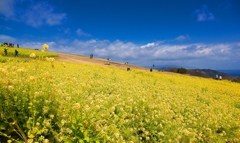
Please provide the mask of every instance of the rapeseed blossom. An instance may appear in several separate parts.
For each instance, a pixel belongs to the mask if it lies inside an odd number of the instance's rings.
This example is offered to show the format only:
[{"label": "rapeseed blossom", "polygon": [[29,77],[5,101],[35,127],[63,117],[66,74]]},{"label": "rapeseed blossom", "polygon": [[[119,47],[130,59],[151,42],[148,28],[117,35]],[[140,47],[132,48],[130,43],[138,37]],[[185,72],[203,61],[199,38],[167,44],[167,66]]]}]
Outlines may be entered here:
[{"label": "rapeseed blossom", "polygon": [[0,63],[0,75],[4,78],[0,79],[1,94],[7,99],[3,102],[8,106],[2,106],[9,112],[0,112],[5,115],[0,117],[11,117],[6,114],[11,113],[14,118],[16,111],[11,109],[19,109],[18,114],[22,114],[26,116],[18,116],[17,120],[21,122],[26,135],[29,139],[29,142],[57,142],[59,138],[63,142],[81,142],[84,136],[86,142],[184,142],[240,142],[239,138],[240,134],[239,127],[240,123],[239,119],[240,111],[240,97],[239,84],[223,80],[219,81],[209,79],[197,78],[161,72],[154,72],[150,73],[146,71],[134,70],[129,72],[111,67],[106,67],[93,65],[66,63],[50,60],[54,64],[55,69],[49,69],[49,63],[44,60],[27,62],[9,62],[8,64]]},{"label": "rapeseed blossom", "polygon": [[50,47],[46,44],[42,44],[44,45],[42,46],[44,50],[48,50],[49,48]]},{"label": "rapeseed blossom", "polygon": [[72,109],[75,110],[79,110],[80,108],[80,104],[79,103],[75,103],[72,105]]},{"label": "rapeseed blossom", "polygon": [[35,53],[31,53],[30,56],[32,58],[36,58],[36,57]]}]

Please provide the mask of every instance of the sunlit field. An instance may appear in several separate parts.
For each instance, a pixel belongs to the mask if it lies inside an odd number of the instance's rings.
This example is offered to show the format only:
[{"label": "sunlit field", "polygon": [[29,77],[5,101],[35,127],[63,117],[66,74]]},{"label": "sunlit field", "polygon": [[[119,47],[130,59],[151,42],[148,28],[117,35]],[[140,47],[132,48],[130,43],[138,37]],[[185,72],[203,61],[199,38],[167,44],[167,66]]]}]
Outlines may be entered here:
[{"label": "sunlit field", "polygon": [[43,51],[45,50],[39,49],[34,49],[36,50],[32,49],[33,50],[26,48],[21,48],[11,47],[1,46],[0,49],[0,55],[5,55],[4,50],[6,47],[7,51],[7,56],[15,56],[15,50],[19,51],[18,52],[18,56],[21,57],[29,57],[31,53],[35,53],[36,57],[36,58],[51,57],[57,57],[58,55],[54,53],[48,52]]},{"label": "sunlit field", "polygon": [[27,61],[22,60],[13,59],[6,62],[0,62],[0,140],[4,140],[10,142],[46,143],[61,142],[95,142],[130,143],[147,142],[151,143],[160,142],[186,143],[190,142],[197,143],[201,142],[206,143],[221,143],[230,142],[235,143],[240,142],[240,84],[231,82],[226,80],[218,80],[194,77],[176,74],[170,74],[162,72],[153,72],[131,69],[130,72],[118,68],[95,65],[64,63],[56,61],[52,58],[41,60],[33,58]]}]

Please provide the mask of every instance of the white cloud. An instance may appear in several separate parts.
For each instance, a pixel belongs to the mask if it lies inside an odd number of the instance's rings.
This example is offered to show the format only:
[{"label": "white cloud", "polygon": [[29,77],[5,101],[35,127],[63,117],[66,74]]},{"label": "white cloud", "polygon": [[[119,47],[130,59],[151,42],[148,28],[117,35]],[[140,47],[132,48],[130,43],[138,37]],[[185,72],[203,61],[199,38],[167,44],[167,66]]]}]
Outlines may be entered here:
[{"label": "white cloud", "polygon": [[37,27],[44,25],[50,25],[50,26],[54,25],[58,25],[62,23],[62,20],[66,18],[67,17],[66,13],[58,13],[54,12],[54,7],[46,3],[41,2],[36,4],[35,4],[29,7],[29,10],[28,8],[23,16],[23,19],[24,17],[26,23],[30,25],[30,26]]},{"label": "white cloud", "polygon": [[206,5],[204,5],[199,9],[197,9],[194,13],[197,17],[197,21],[204,21],[215,20],[215,17],[210,11]]},{"label": "white cloud", "polygon": [[[152,48],[142,48],[143,45],[138,45],[134,43],[130,42],[123,42],[119,40],[112,42],[105,40],[97,40],[93,39],[88,41],[74,40],[70,45],[72,52],[73,53],[77,53],[83,55],[88,55],[91,53],[93,53],[95,57],[106,58],[110,58],[116,61],[123,61],[121,62],[127,61],[132,64],[143,65],[147,65],[154,61],[155,61],[155,65],[160,64],[180,64],[185,65],[190,64],[195,66],[200,64],[197,63],[202,63],[202,66],[207,66],[214,62],[219,62],[220,63],[227,59],[230,61],[234,58],[235,62],[240,60],[239,56],[233,56],[237,54],[236,50],[239,45],[233,43],[227,44],[205,44],[201,43],[180,45],[162,44],[161,45],[157,44],[148,44],[144,45]],[[66,48],[63,49],[66,50]]]},{"label": "white cloud", "polygon": [[[129,64],[132,64],[144,66],[155,64],[156,65],[175,65],[186,66],[186,65],[198,68],[209,68],[213,69],[220,68],[231,68],[240,69],[239,63],[240,59],[240,43],[229,43],[207,44],[202,43],[186,44],[177,45],[173,44],[165,44],[167,43],[159,44],[156,40],[155,44],[144,44],[150,46],[150,48],[142,48],[143,45],[138,45],[132,42],[125,42],[118,40],[111,42],[107,40],[100,40],[94,39],[86,41],[76,39],[71,42],[70,41],[65,45],[61,44],[61,40],[56,42],[52,41],[45,43],[49,44],[49,51],[52,51],[68,53],[84,55],[88,56],[92,53],[96,57],[105,59],[110,57],[113,61],[122,62],[129,62]],[[37,48],[41,49],[44,42],[25,42],[20,44],[21,46],[26,47]]]},{"label": "white cloud", "polygon": [[181,35],[177,37],[174,39],[178,41],[182,41],[189,40],[190,39],[189,35]]},{"label": "white cloud", "polygon": [[79,36],[92,36],[90,34],[86,33],[84,33],[81,29],[77,29],[76,34]]},{"label": "white cloud", "polygon": [[1,43],[6,42],[11,43],[12,42],[16,42],[16,39],[13,37],[6,35],[0,35],[0,41]]},{"label": "white cloud", "polygon": [[145,45],[143,45],[139,48],[143,48],[142,49],[155,46],[155,43],[153,42],[151,43],[149,43]]},{"label": "white cloud", "polygon": [[0,14],[6,17],[7,18],[14,16],[15,11],[13,10],[15,10],[14,7],[14,3],[15,5],[14,0],[0,0]]}]

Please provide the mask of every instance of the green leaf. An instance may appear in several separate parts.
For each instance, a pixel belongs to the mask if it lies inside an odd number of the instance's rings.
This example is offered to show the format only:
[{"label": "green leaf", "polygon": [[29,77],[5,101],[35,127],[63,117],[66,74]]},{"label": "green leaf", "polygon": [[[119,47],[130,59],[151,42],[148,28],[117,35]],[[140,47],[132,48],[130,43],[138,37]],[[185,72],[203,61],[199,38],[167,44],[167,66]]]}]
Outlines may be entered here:
[{"label": "green leaf", "polygon": [[88,142],[90,141],[88,140],[90,140],[87,132],[86,131],[82,134],[84,135],[84,140]]},{"label": "green leaf", "polygon": [[72,129],[75,130],[76,128],[73,123],[72,125]]},{"label": "green leaf", "polygon": [[8,125],[7,123],[0,121],[0,130],[6,130]]}]

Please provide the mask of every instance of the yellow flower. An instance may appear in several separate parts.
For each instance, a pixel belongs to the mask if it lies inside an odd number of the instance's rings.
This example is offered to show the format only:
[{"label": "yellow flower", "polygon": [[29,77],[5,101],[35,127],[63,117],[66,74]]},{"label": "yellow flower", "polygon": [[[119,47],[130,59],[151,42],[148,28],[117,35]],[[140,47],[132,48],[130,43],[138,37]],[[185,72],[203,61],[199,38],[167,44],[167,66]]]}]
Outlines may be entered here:
[{"label": "yellow flower", "polygon": [[49,46],[46,44],[44,44],[43,47],[44,50],[48,50]]},{"label": "yellow flower", "polygon": [[8,90],[11,91],[13,91],[14,87],[13,89],[13,86],[9,85],[11,86],[8,86]]},{"label": "yellow flower", "polygon": [[75,103],[72,105],[72,109],[75,110],[79,110],[80,108],[80,104],[79,103]]},{"label": "yellow flower", "polygon": [[49,140],[48,139],[44,139],[43,143],[49,143]]},{"label": "yellow flower", "polygon": [[32,58],[36,58],[36,57],[35,53],[31,53],[30,56]]}]

